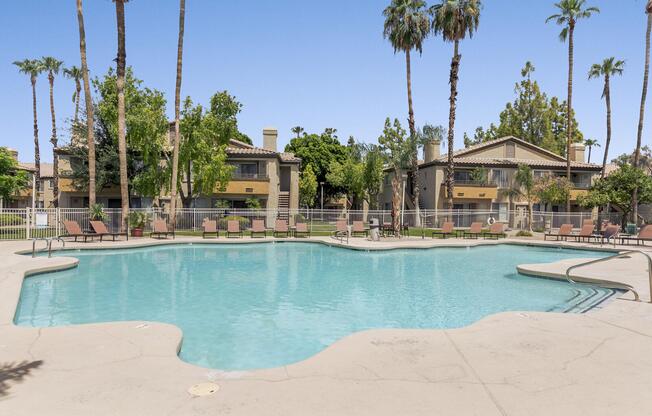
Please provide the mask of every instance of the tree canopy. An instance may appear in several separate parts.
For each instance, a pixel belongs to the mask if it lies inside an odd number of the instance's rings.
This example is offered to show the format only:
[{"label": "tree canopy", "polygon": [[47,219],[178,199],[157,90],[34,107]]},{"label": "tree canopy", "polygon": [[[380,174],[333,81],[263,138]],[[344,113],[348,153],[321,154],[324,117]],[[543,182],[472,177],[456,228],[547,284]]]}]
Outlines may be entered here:
[{"label": "tree canopy", "polygon": [[16,160],[6,147],[0,147],[0,198],[6,201],[10,201],[15,197],[17,192],[27,187],[28,185],[28,176],[26,172],[18,169],[18,164]]}]

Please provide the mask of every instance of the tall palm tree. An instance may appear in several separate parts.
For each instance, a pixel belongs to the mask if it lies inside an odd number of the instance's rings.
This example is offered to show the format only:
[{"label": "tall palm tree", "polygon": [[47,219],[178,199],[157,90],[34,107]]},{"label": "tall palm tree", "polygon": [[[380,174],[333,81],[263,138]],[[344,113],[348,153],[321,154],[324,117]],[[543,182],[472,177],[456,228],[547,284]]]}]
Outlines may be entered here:
[{"label": "tall palm tree", "polygon": [[[592,150],[593,147],[602,147],[596,139],[590,139],[590,138],[584,140],[584,145],[589,148],[588,149],[588,162],[589,164],[591,160]],[[605,153],[606,155],[606,150]]]},{"label": "tall palm tree", "polygon": [[[652,0],[648,0],[645,11],[647,15],[646,46],[645,49],[645,61],[643,87],[642,92],[639,116],[639,120],[637,134],[637,144],[634,156],[634,166],[637,167],[639,166],[641,150],[643,128],[644,120],[645,106],[647,95],[649,74],[650,58],[650,41],[652,29]],[[638,217],[638,188],[635,187],[632,200],[632,213],[633,221],[636,222]]]},{"label": "tall palm tree", "polygon": [[[415,125],[412,96],[411,73],[411,51],[416,49],[421,55],[423,43],[430,33],[430,19],[427,13],[425,0],[392,0],[390,4],[383,12],[385,18],[383,35],[392,44],[395,53],[400,51],[405,53],[406,63],[407,96],[408,102],[408,122],[411,140],[416,144],[417,133]],[[414,187],[413,198],[414,207],[417,212],[416,217],[419,221],[419,203],[420,189],[418,169],[418,148],[415,144],[411,162],[412,172],[412,178]]]},{"label": "tall palm tree", "polygon": [[[612,76],[621,75],[623,74],[625,62],[621,60],[616,61],[614,56],[603,60],[602,64],[595,64],[591,67],[588,75],[589,79],[604,77],[604,84],[602,96],[606,100],[607,120],[607,131],[601,177],[605,177],[606,164],[608,159],[608,153],[612,134],[611,115],[610,80]],[[590,160],[590,153],[591,147],[587,144],[589,147],[589,162]]]},{"label": "tall palm tree", "polygon": [[74,116],[73,121],[74,125],[77,125],[79,118],[79,114],[81,91],[82,87],[81,84],[83,75],[81,69],[76,66],[72,66],[68,68],[64,68],[63,73],[66,77],[74,81],[75,83],[75,91],[72,96],[72,101],[75,105]]},{"label": "tall palm tree", "polygon": [[176,209],[178,173],[180,137],[180,114],[181,94],[182,72],[183,43],[184,37],[185,15],[185,0],[180,0],[179,23],[177,57],[177,68],[175,92],[175,134],[173,148],[172,175],[170,208],[171,222],[174,228],[176,224]]},{"label": "tall palm tree", "polygon": [[[572,138],[572,116],[573,71],[574,63],[574,33],[577,22],[581,19],[586,19],[590,17],[595,13],[601,12],[597,7],[586,7],[586,0],[562,0],[554,5],[559,9],[559,13],[549,16],[545,22],[554,21],[563,28],[558,38],[563,42],[568,41],[568,76],[567,117],[567,146],[566,150],[567,168],[567,177],[570,181],[571,175],[571,168],[570,153]],[[567,212],[571,212],[571,202],[568,198],[567,205]]]},{"label": "tall palm tree", "polygon": [[18,67],[20,73],[26,74],[30,77],[30,81],[32,89],[33,113],[33,128],[35,152],[34,156],[35,158],[35,166],[34,179],[37,192],[40,190],[40,157],[39,142],[38,129],[37,106],[36,85],[37,78],[44,70],[42,63],[38,60],[26,59],[25,60],[12,62]]},{"label": "tall palm tree", "polygon": [[58,144],[56,125],[56,121],[54,101],[54,85],[55,75],[58,75],[63,65],[63,61],[57,59],[53,57],[43,57],[41,60],[44,70],[48,73],[50,106],[52,122],[52,135],[50,140],[53,146],[53,204],[55,208],[58,207],[59,191],[58,162],[58,158],[56,151]]},{"label": "tall palm tree", "polygon": [[117,63],[117,69],[116,73],[117,77],[116,85],[117,95],[118,136],[119,166],[122,220],[122,230],[126,229],[127,218],[129,213],[129,200],[126,147],[126,129],[125,106],[125,93],[124,88],[125,84],[126,64],[125,31],[125,21],[124,4],[129,0],[114,0],[116,7],[117,28],[118,40]]},{"label": "tall palm tree", "polygon": [[459,51],[459,43],[468,35],[470,39],[478,28],[482,4],[480,0],[444,0],[443,3],[434,6],[430,9],[433,16],[432,28],[435,34],[441,34],[444,40],[455,44],[451,64],[449,83],[450,83],[448,141],[448,161],[446,182],[447,186],[447,205],[449,209],[453,209],[454,179],[454,162],[453,158],[454,142],[454,131],[456,114],[457,88],[461,58]]},{"label": "tall palm tree", "polygon": [[82,6],[82,0],[77,0],[77,14],[79,30],[80,44],[81,70],[83,81],[86,115],[86,126],[88,157],[89,183],[88,187],[89,197],[89,206],[95,205],[96,201],[96,164],[95,149],[94,126],[94,112],[92,100],[87,62],[85,31]]}]

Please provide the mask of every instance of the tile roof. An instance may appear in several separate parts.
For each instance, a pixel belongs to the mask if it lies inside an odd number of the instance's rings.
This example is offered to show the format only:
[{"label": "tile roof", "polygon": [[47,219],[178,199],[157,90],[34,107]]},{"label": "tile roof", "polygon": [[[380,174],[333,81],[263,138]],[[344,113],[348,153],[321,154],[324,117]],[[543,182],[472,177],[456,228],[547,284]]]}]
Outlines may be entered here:
[{"label": "tile roof", "polygon": [[300,163],[301,159],[297,157],[292,153],[282,152],[277,152],[261,148],[233,139],[232,138],[226,150],[227,154],[235,156],[249,156],[272,157],[278,157],[281,161],[287,163]]},{"label": "tile roof", "polygon": [[[53,178],[53,163],[48,163],[40,162],[40,178]],[[19,163],[19,167],[32,172],[36,171],[34,163],[23,163]]]}]

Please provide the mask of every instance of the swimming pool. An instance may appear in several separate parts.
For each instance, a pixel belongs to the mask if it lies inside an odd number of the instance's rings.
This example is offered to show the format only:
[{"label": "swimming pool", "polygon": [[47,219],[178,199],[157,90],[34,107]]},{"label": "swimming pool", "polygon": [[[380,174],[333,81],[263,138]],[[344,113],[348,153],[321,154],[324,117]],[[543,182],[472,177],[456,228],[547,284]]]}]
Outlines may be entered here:
[{"label": "swimming pool", "polygon": [[28,277],[24,281],[15,318],[16,325],[45,327],[96,322],[142,320],[172,323],[180,327],[184,337],[180,357],[185,361],[205,367],[227,370],[239,370],[276,367],[308,358],[344,336],[361,330],[377,328],[450,328],[468,325],[490,314],[505,311],[556,311],[579,310],[612,293],[607,289],[523,276],[516,273],[517,264],[550,262],[570,258],[605,257],[609,253],[511,245],[366,252],[305,243],[278,243],[274,244],[176,245],[124,250],[94,250],[61,252],[56,255],[78,257],[80,266],[72,269]]}]

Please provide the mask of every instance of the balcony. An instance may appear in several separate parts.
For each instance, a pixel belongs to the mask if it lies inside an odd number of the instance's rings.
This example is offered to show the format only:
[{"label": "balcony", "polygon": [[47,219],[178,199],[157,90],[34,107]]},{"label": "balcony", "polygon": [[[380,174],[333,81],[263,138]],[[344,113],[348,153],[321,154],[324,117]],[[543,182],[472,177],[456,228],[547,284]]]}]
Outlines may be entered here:
[{"label": "balcony", "polygon": [[254,173],[254,174],[250,173],[234,172],[232,176],[232,180],[255,180],[268,181],[269,177],[265,174]]},{"label": "balcony", "polygon": [[[464,181],[454,181],[453,199],[485,199],[492,200],[497,198],[498,194],[498,185],[492,181],[481,181],[468,180]],[[442,189],[445,193],[446,183],[442,183]]]}]

